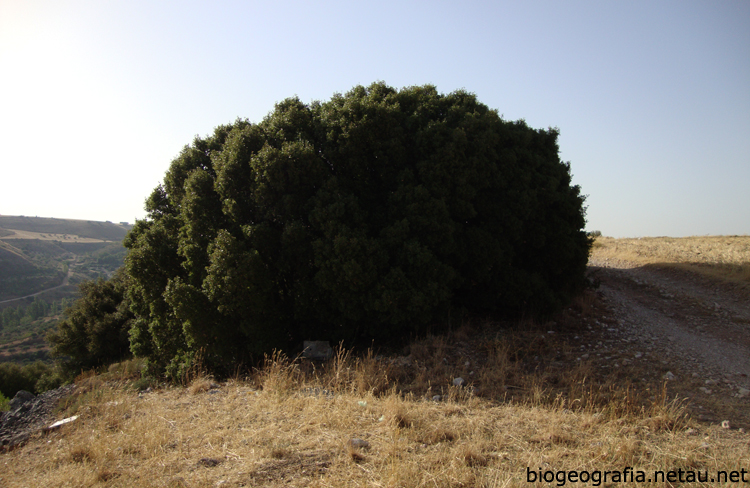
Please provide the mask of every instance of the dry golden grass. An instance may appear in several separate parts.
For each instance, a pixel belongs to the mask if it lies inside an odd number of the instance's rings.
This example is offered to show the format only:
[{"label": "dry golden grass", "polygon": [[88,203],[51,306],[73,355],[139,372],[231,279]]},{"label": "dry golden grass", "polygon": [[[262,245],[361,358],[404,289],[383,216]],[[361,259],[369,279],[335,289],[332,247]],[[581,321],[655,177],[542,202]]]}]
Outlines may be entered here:
[{"label": "dry golden grass", "polygon": [[[161,388],[145,394],[123,386],[132,375],[132,364],[112,367],[107,375],[80,377],[78,392],[60,415],[79,414],[79,421],[0,456],[2,486],[218,487],[261,486],[517,487],[549,485],[545,483],[526,483],[527,470],[623,470],[627,465],[652,475],[654,470],[738,470],[750,464],[750,445],[746,433],[696,425],[686,418],[679,402],[671,400],[664,390],[651,399],[622,383],[598,378],[586,363],[563,370],[529,371],[527,356],[564,348],[564,344],[533,344],[534,329],[527,333],[516,331],[488,339],[482,330],[463,328],[445,336],[427,338],[411,345],[411,358],[381,358],[369,353],[359,357],[343,351],[325,365],[289,360],[280,354],[267,358],[266,364],[251,375],[216,385],[198,374],[184,387]],[[450,386],[452,377],[462,373],[477,390]],[[485,349],[474,354],[460,344],[472,347],[485,342]],[[129,372],[121,382],[115,375],[118,371]],[[443,401],[432,401],[433,394],[443,394]],[[586,307],[585,298],[576,307]]]},{"label": "dry golden grass", "polygon": [[704,236],[700,237],[671,238],[667,237],[645,238],[625,238],[597,237],[592,250],[592,258],[599,260],[613,260],[628,261],[638,265],[664,265],[684,269],[711,277],[742,284],[750,284],[750,236]]},{"label": "dry golden grass", "polygon": [[60,234],[44,233],[12,229],[3,229],[4,233],[0,234],[0,239],[10,240],[21,239],[29,239],[49,241],[56,241],[69,242],[84,243],[111,242],[100,239],[85,237],[69,234]]}]

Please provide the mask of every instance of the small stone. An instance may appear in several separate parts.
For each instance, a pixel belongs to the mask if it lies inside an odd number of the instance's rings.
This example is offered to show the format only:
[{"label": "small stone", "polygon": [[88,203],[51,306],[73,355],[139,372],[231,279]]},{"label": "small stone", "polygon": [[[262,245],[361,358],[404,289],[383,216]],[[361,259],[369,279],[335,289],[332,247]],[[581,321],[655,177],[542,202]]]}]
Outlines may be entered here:
[{"label": "small stone", "polygon": [[358,438],[353,438],[349,440],[349,444],[352,448],[359,449],[369,449],[370,445],[366,440]]},{"label": "small stone", "polygon": [[18,409],[36,398],[34,394],[24,390],[19,390],[15,395],[9,402],[9,410],[14,411]]},{"label": "small stone", "polygon": [[686,435],[690,436],[697,435],[697,430],[692,428],[690,428],[685,431]]},{"label": "small stone", "polygon": [[717,383],[717,381],[712,379],[705,380],[705,384],[710,386],[718,384]]},{"label": "small stone", "polygon": [[675,379],[677,377],[670,371],[668,371],[663,377],[663,379],[670,381]]},{"label": "small stone", "polygon": [[197,464],[201,466],[208,467],[213,467],[218,466],[221,462],[221,460],[214,458],[201,458],[198,462]]},{"label": "small stone", "polygon": [[303,357],[309,359],[322,361],[330,359],[333,355],[333,350],[328,341],[303,341]]},{"label": "small stone", "polygon": [[434,395],[432,398],[432,400],[436,402],[440,402],[442,400],[442,396],[438,394],[439,395]]},{"label": "small stone", "polygon": [[730,423],[728,420],[724,420],[723,422],[722,420],[721,427],[724,429],[730,429]]},{"label": "small stone", "polygon": [[744,398],[750,396],[750,389],[748,389],[740,387],[738,390],[737,397],[740,398]]},{"label": "small stone", "polygon": [[700,387],[699,390],[705,394],[708,395],[712,394],[712,390],[704,387]]},{"label": "small stone", "polygon": [[61,420],[54,423],[48,427],[47,426],[47,431],[56,429],[62,426],[63,425],[76,421],[78,417],[77,415],[75,416],[69,417]]},{"label": "small stone", "polygon": [[456,386],[461,387],[465,385],[465,381],[462,377],[458,377],[453,380],[453,385]]}]

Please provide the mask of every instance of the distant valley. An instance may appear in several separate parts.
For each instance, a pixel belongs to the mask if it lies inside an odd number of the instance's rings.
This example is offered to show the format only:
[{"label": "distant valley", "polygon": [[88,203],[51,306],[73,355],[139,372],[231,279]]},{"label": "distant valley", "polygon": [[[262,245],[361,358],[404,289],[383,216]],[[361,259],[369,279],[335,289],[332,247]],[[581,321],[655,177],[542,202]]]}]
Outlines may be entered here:
[{"label": "distant valley", "polygon": [[121,243],[132,225],[128,223],[104,222],[66,219],[0,215],[0,360],[45,359],[45,354],[39,354],[39,349],[46,349],[43,337],[46,330],[54,326],[62,310],[76,298],[79,284],[84,281],[99,278],[107,278],[123,264],[126,250]]}]

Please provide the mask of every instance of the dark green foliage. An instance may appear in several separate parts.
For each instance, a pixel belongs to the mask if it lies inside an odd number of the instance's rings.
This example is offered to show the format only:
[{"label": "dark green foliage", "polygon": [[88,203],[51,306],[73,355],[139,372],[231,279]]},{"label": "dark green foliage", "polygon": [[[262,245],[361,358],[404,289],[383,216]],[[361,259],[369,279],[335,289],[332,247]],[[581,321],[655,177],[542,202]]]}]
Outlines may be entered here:
[{"label": "dark green foliage", "polygon": [[61,364],[63,372],[70,376],[74,376],[84,370],[95,368],[121,360],[130,356],[128,333],[133,316],[129,308],[129,302],[124,297],[127,284],[127,276],[121,269],[109,281],[100,280],[83,282],[80,287],[81,297],[65,312],[66,318],[58,323],[56,329],[46,336],[52,347],[52,355],[62,359]]},{"label": "dark green foliage", "polygon": [[34,297],[34,299],[30,304],[25,306],[21,305],[14,307],[9,307],[0,311],[0,330],[6,327],[10,327],[17,326],[24,322],[30,322],[36,320],[49,314],[53,308],[54,304],[50,304],[38,297]]},{"label": "dark green foliage", "polygon": [[508,317],[528,312],[546,313],[559,308],[584,286],[589,243],[584,230],[584,199],[572,184],[568,165],[559,161],[556,129],[532,130],[523,121],[508,122],[464,91],[441,96],[431,85],[397,90],[379,83],[334,96],[329,102],[306,105],[293,98],[284,101],[258,125],[239,120],[186,147],[147,202],[148,219],[137,223],[124,242],[130,251],[125,263],[132,281],[128,292],[136,317],[130,334],[134,354],[150,358],[153,368],[177,374],[199,350],[206,367],[225,371],[275,347],[285,348],[307,339],[342,340],[405,337],[445,318],[449,310]]},{"label": "dark green foliage", "polygon": [[6,362],[0,363],[0,394],[4,395],[7,399],[12,399],[18,391],[24,390],[37,394],[60,386],[61,380],[52,367],[40,361],[30,364],[21,366],[19,364]]}]

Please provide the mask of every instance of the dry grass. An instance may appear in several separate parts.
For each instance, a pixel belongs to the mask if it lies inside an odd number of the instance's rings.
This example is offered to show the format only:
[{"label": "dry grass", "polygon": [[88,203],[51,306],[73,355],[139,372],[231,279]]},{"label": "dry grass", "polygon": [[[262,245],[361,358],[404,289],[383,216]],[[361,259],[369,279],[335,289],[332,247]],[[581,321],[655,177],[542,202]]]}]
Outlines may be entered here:
[{"label": "dry grass", "polygon": [[0,239],[12,240],[19,239],[29,239],[49,241],[73,242],[80,243],[87,243],[110,242],[105,240],[87,237],[82,237],[70,234],[60,234],[44,233],[12,229],[2,229],[3,233],[0,233]]},{"label": "dry grass", "polygon": [[664,265],[687,270],[715,278],[746,285],[750,283],[750,236],[704,236],[700,237],[672,238],[668,237],[644,238],[620,238],[600,237],[596,239],[592,252],[592,259],[628,261],[640,265]]},{"label": "dry grass", "polygon": [[[2,486],[218,487],[265,486],[521,487],[549,485],[526,482],[526,470],[621,470],[628,466],[651,473],[655,470],[739,470],[750,462],[748,434],[694,424],[686,417],[679,401],[672,400],[662,388],[652,397],[617,378],[598,376],[589,362],[555,369],[553,357],[566,354],[564,341],[535,340],[540,328],[526,323],[527,331],[509,330],[502,334],[468,326],[444,336],[430,337],[412,344],[409,357],[381,358],[370,352],[358,357],[342,350],[327,364],[292,361],[277,353],[251,375],[218,385],[199,374],[184,386],[139,393],[113,377],[119,370],[132,375],[133,364],[112,367],[107,375],[79,377],[79,394],[68,408],[81,416],[77,422],[0,456]],[[461,375],[468,380],[468,387],[452,387],[452,378]],[[584,296],[576,305],[579,311],[592,306]],[[541,358],[549,367],[537,368],[535,358]],[[438,402],[431,399],[438,393],[444,398]]]}]

